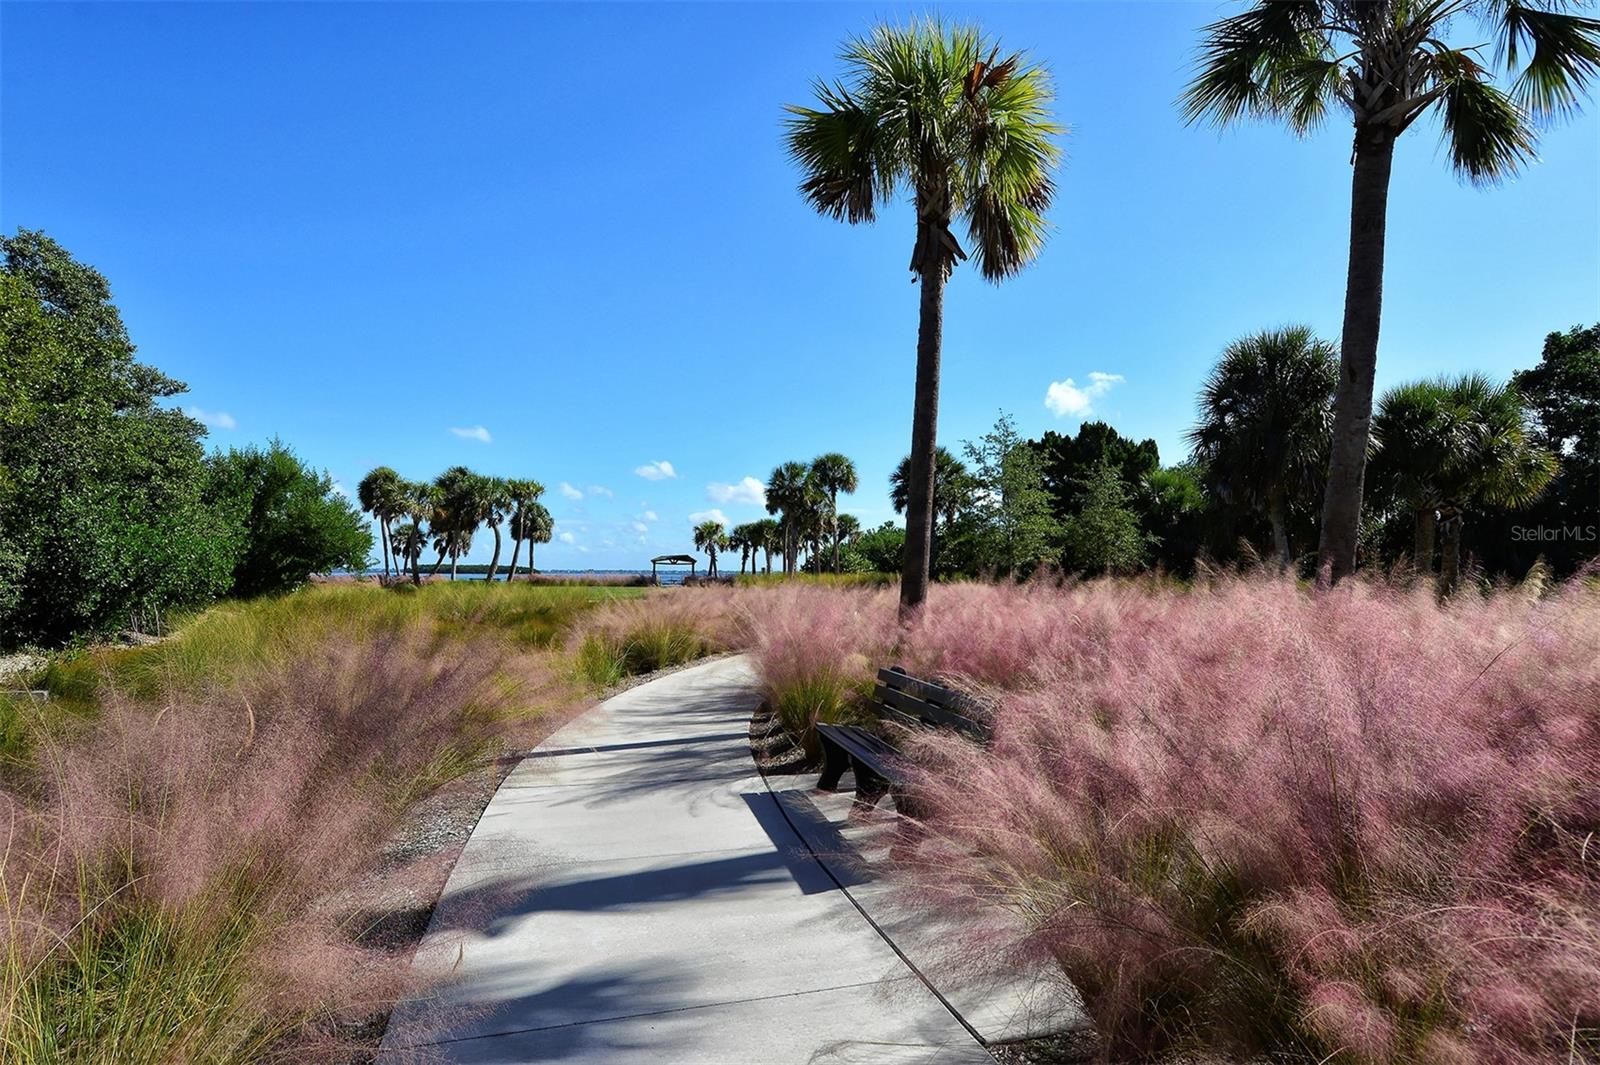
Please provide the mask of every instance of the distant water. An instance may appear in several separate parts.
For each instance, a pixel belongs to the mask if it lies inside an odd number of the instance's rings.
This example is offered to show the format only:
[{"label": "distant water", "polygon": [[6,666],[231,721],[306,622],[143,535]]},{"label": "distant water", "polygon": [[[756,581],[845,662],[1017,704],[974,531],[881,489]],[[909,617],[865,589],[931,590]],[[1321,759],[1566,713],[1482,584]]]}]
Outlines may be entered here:
[{"label": "distant water", "polygon": [[[541,570],[538,574],[547,576],[581,578],[585,577],[650,576],[650,570],[611,569],[607,570],[592,569],[586,570]],[[690,572],[682,567],[669,568],[664,566],[658,572],[661,585],[680,585]],[[485,580],[487,573],[472,573],[462,572],[457,575],[457,581]],[[364,571],[365,576],[381,576],[384,572],[381,566]],[[449,571],[447,566],[440,569],[438,577],[448,579]],[[496,576],[496,581],[503,580],[505,573],[504,568]],[[422,573],[427,574],[429,567],[425,565]]]}]

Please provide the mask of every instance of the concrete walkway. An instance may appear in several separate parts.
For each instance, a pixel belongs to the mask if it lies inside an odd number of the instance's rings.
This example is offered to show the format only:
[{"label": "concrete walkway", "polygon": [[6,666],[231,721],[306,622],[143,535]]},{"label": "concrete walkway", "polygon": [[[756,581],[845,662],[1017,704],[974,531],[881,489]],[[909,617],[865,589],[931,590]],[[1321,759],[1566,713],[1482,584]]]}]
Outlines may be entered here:
[{"label": "concrete walkway", "polygon": [[993,1062],[967,1022],[909,966],[866,912],[794,829],[806,811],[771,791],[753,768],[748,745],[749,715],[759,699],[746,661],[734,657],[680,672],[623,693],[559,731],[511,773],[491,801],[450,877],[415,964],[425,975],[445,980],[430,998],[397,1009],[385,1040],[382,1061],[662,1063]]}]

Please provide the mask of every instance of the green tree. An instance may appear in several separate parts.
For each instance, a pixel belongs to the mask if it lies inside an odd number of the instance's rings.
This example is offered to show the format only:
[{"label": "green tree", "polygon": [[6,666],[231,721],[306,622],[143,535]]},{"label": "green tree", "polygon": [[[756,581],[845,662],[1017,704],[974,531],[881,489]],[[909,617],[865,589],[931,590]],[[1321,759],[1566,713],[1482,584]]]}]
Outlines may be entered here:
[{"label": "green tree", "polygon": [[1200,467],[1192,462],[1152,470],[1145,478],[1140,491],[1134,498],[1135,508],[1139,512],[1146,539],[1156,554],[1156,561],[1169,572],[1190,573],[1196,559],[1206,547],[1206,520],[1209,500]]},{"label": "green tree", "polygon": [[[955,540],[974,506],[975,483],[964,464],[944,447],[936,449],[933,500],[934,527],[931,561],[935,575],[943,575],[956,568],[948,566],[947,547]],[[909,505],[910,456],[900,462],[890,476],[890,499],[896,513],[906,513]]]},{"label": "green tree", "polygon": [[704,551],[708,557],[708,576],[713,577],[717,576],[717,553],[726,547],[727,541],[723,524],[714,520],[706,520],[697,525],[693,531],[694,546],[697,550]]},{"label": "green tree", "polygon": [[527,538],[525,533],[532,523],[525,526],[519,516],[531,512],[530,508],[535,505],[544,492],[544,487],[540,482],[530,479],[510,479],[506,483],[510,509],[510,522],[508,530],[513,540],[514,548],[506,579],[508,583],[514,579],[522,541]]},{"label": "green tree", "polygon": [[[511,534],[519,543],[525,539],[529,544],[528,571],[530,577],[534,572],[534,549],[537,544],[549,543],[553,537],[553,519],[547,508],[534,497],[543,492],[541,487],[539,492],[527,497],[512,516],[510,527]],[[510,576],[515,577],[515,557],[514,553]],[[527,483],[537,485],[537,481]]]},{"label": "green tree", "polygon": [[411,531],[404,557],[408,560],[414,584],[421,585],[420,556],[428,543],[431,530],[426,527],[433,519],[436,508],[436,494],[433,484],[426,482],[404,480],[399,487],[401,511],[409,520]]},{"label": "green tree", "polygon": [[858,487],[857,471],[849,458],[841,453],[834,452],[822,455],[813,460],[811,467],[811,475],[818,488],[827,495],[832,519],[832,532],[834,572],[840,572],[840,531],[838,525],[838,495],[842,492],[847,494],[854,493]]},{"label": "green tree", "polygon": [[1331,345],[1316,338],[1307,326],[1294,326],[1253,334],[1230,343],[1200,392],[1198,421],[1188,437],[1212,487],[1228,502],[1258,511],[1268,519],[1280,568],[1287,569],[1294,558],[1289,530],[1292,510],[1313,507],[1327,463],[1332,397],[1338,381],[1338,365]]},{"label": "green tree", "polygon": [[764,572],[770,575],[773,552],[781,551],[783,541],[781,528],[777,522],[769,518],[759,520],[750,524],[750,530],[752,541],[752,573],[755,568],[755,553],[758,548],[764,556]]},{"label": "green tree", "polygon": [[1373,430],[1379,451],[1374,460],[1375,484],[1387,485],[1414,510],[1418,527],[1416,563],[1424,572],[1431,568],[1431,544],[1423,545],[1422,525],[1430,527],[1436,510],[1441,541],[1440,592],[1453,595],[1459,580],[1462,529],[1467,511],[1473,507],[1511,508],[1528,504],[1542,493],[1557,468],[1555,455],[1537,443],[1520,395],[1512,387],[1497,384],[1480,374],[1466,375],[1403,386],[1383,396]]},{"label": "green tree", "polygon": [[[1447,154],[1457,173],[1475,184],[1494,184],[1534,157],[1538,124],[1574,109],[1600,64],[1600,21],[1568,13],[1567,1],[1469,0],[1256,0],[1245,11],[1208,25],[1197,72],[1181,101],[1189,121],[1208,118],[1225,125],[1247,116],[1283,119],[1297,134],[1318,126],[1332,107],[1351,118],[1354,128],[1350,239],[1339,375],[1318,558],[1319,579],[1338,580],[1355,566],[1380,326],[1388,193],[1396,140],[1424,114],[1437,113]],[[1512,81],[1503,89],[1484,60],[1483,38],[1475,32],[1461,48],[1446,43],[1451,25],[1470,12],[1495,45],[1491,51]]]},{"label": "green tree", "polygon": [[456,580],[459,558],[470,552],[473,535],[484,519],[487,505],[481,477],[466,467],[457,465],[444,471],[434,482],[432,497],[433,507],[429,522],[429,528],[438,557],[429,574],[437,574],[446,556],[451,560],[451,580]]},{"label": "green tree", "polygon": [[489,567],[484,578],[486,586],[496,578],[502,544],[501,527],[510,517],[514,511],[515,501],[509,482],[504,478],[488,476],[479,476],[476,483],[478,511],[482,521],[488,525],[494,537],[494,547]]},{"label": "green tree", "polygon": [[853,552],[859,554],[865,561],[867,571],[881,573],[898,573],[901,568],[905,546],[905,530],[891,522],[885,522],[877,528],[864,532],[852,546]]},{"label": "green tree", "polygon": [[183,392],[186,386],[139,362],[104,277],[40,232],[22,230],[0,241],[0,645],[26,642],[55,645],[76,635],[109,632],[173,606],[201,603],[228,590],[238,547],[238,515],[209,505],[201,423],[161,403]]},{"label": "green tree", "polygon": [[1103,460],[1086,476],[1081,509],[1066,520],[1064,534],[1067,557],[1074,567],[1091,573],[1112,574],[1132,572],[1142,566],[1147,540],[1140,528],[1138,517],[1130,506],[1120,473],[1109,461]]},{"label": "green tree", "polygon": [[976,442],[966,442],[965,449],[976,487],[975,506],[982,523],[980,555],[983,564],[1001,574],[1016,575],[1056,556],[1062,528],[1053,516],[1039,455],[1017,432],[1013,419],[1002,411],[992,429]]},{"label": "green tree", "polygon": [[264,448],[248,447],[215,454],[208,461],[210,480],[207,497],[216,505],[239,515],[243,534],[233,570],[232,594],[248,596],[286,592],[305,584],[311,575],[339,569],[365,570],[373,543],[372,532],[357,507],[337,491],[329,474],[309,467],[284,444],[275,439]]},{"label": "green tree", "polygon": [[1031,445],[1039,454],[1046,488],[1051,494],[1054,512],[1059,520],[1080,509],[1082,504],[1080,496],[1095,466],[1104,460],[1117,468],[1130,495],[1160,466],[1159,449],[1153,439],[1136,442],[1123,436],[1106,422],[1089,421],[1081,424],[1073,437],[1048,430]]},{"label": "green tree", "polygon": [[766,486],[766,506],[768,514],[781,514],[782,548],[785,575],[791,575],[795,572],[800,527],[804,520],[806,510],[812,505],[815,486],[811,480],[809,468],[802,462],[786,462],[773,469]]},{"label": "green tree", "polygon": [[391,467],[379,466],[370,471],[358,484],[357,497],[363,511],[372,514],[379,525],[385,575],[386,580],[390,578],[392,549],[391,524],[404,512],[403,481]]},{"label": "green tree", "polygon": [[950,227],[957,218],[964,219],[980,273],[996,283],[1018,272],[1038,255],[1048,230],[1044,215],[1055,193],[1051,173],[1059,158],[1058,127],[1049,115],[1053,96],[1046,71],[1014,54],[1002,58],[997,44],[975,27],[951,27],[931,18],[902,27],[878,26],[868,36],[850,40],[844,48],[845,81],[814,85],[820,107],[789,107],[787,149],[803,171],[801,194],[821,214],[855,224],[875,221],[879,208],[909,191],[916,211],[916,237],[909,266],[921,287],[917,362],[907,506],[908,545],[900,589],[902,617],[920,608],[926,597],[932,561],[936,432],[945,285],[957,261],[968,257]]}]

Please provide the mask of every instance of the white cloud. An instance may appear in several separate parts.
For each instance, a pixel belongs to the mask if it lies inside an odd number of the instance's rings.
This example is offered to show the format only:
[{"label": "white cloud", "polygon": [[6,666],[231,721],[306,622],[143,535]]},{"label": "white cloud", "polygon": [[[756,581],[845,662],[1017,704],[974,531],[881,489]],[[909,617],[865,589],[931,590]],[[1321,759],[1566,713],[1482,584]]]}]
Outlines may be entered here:
[{"label": "white cloud", "polygon": [[457,427],[451,427],[449,431],[460,438],[475,440],[485,444],[492,443],[492,436],[489,430],[480,424],[469,428]]},{"label": "white cloud", "polygon": [[752,476],[746,476],[734,484],[715,482],[708,485],[706,491],[708,500],[719,503],[740,503],[754,505],[766,505],[766,492],[764,484]]},{"label": "white cloud", "polygon": [[649,529],[648,525],[641,521],[633,521],[630,527],[636,532],[642,535],[648,533]]},{"label": "white cloud", "polygon": [[1071,378],[1049,384],[1045,399],[1045,406],[1058,416],[1073,416],[1081,418],[1093,413],[1093,404],[1095,399],[1106,394],[1112,388],[1126,379],[1121,375],[1094,371],[1089,374],[1087,384],[1081,387]]},{"label": "white cloud", "polygon": [[570,532],[561,532],[557,538],[560,542],[568,545],[576,543],[576,538],[574,534]]},{"label": "white cloud", "polygon": [[559,486],[559,490],[563,496],[570,500],[581,500],[584,496],[584,492],[567,482],[563,481]]},{"label": "white cloud", "polygon": [[183,409],[188,416],[197,420],[210,427],[228,430],[237,429],[236,419],[226,411],[207,411],[197,406],[189,406]]},{"label": "white cloud", "polygon": [[711,509],[690,514],[688,519],[691,525],[697,526],[706,521],[715,521],[726,526],[730,524],[728,517],[718,508]]},{"label": "white cloud", "polygon": [[589,495],[594,496],[602,496],[608,498],[614,497],[614,493],[609,487],[598,485],[591,485],[587,490]]},{"label": "white cloud", "polygon": [[658,460],[638,467],[633,471],[640,477],[653,481],[676,478],[677,474],[672,464],[664,460]]},{"label": "white cloud", "polygon": [[646,509],[640,516],[641,520],[647,522],[655,522],[659,521],[659,516],[655,510]]}]

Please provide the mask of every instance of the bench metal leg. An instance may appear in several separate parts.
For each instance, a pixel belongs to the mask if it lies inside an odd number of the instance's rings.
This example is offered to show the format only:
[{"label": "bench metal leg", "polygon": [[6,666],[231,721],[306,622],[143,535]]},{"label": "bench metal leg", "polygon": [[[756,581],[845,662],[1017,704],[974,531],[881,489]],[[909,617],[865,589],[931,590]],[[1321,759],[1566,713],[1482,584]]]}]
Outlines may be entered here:
[{"label": "bench metal leg", "polygon": [[843,773],[851,767],[851,760],[846,752],[827,740],[822,738],[823,767],[817,786],[819,790],[831,792],[837,791]]},{"label": "bench metal leg", "polygon": [[869,810],[875,808],[882,799],[890,790],[889,782],[874,771],[855,760],[854,768],[856,781],[855,798],[855,807]]}]

